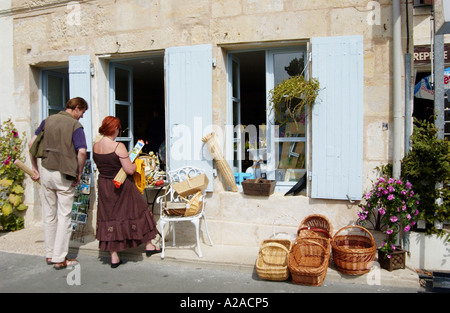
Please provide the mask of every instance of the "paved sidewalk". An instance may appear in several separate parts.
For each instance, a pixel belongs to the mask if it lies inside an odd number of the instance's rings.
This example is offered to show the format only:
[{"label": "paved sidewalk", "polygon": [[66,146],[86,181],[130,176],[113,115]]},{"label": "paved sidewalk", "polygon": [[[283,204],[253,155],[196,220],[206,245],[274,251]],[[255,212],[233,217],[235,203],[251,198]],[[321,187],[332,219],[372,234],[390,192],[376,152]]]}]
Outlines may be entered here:
[{"label": "paved sidewalk", "polygon": [[[227,269],[250,273],[254,273],[259,247],[254,247],[209,245],[205,244],[201,246],[203,257],[199,258],[196,251],[195,243],[188,246],[178,245],[173,248],[171,240],[166,242],[165,259],[163,260],[159,257],[146,258],[143,246],[120,253],[122,259],[162,264],[166,263],[172,265],[176,264],[191,265],[198,267],[207,268]],[[359,276],[352,276],[340,273],[331,263],[327,271],[326,281],[341,282],[352,284],[391,286],[420,290],[419,278],[414,269],[407,268],[403,270],[401,269],[390,272],[375,266],[370,273]],[[44,256],[43,234],[42,226],[36,225],[16,232],[0,233],[0,251],[30,255]],[[99,251],[97,241],[90,235],[84,237],[84,242],[77,240],[72,240],[70,244],[70,255],[80,255],[103,256],[108,257],[107,253]]]}]

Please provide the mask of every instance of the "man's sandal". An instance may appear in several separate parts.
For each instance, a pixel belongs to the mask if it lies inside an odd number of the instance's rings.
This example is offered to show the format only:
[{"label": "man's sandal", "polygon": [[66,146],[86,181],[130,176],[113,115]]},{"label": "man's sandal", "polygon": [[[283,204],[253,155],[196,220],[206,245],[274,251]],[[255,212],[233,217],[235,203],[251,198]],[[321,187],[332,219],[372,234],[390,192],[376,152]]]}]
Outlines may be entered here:
[{"label": "man's sandal", "polygon": [[78,261],[75,259],[70,259],[66,258],[63,262],[55,263],[54,264],[54,268],[57,270],[64,269],[68,266],[74,266],[78,264]]}]

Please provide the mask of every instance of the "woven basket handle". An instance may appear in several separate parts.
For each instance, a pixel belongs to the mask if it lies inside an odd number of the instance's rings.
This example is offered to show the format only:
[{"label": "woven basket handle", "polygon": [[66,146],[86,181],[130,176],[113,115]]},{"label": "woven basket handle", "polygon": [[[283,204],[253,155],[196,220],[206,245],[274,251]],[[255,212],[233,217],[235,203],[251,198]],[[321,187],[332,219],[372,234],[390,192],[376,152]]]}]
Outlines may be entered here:
[{"label": "woven basket handle", "polygon": [[190,176],[187,172],[186,177],[186,181],[189,187],[192,188],[191,182],[189,181],[191,177]]},{"label": "woven basket handle", "polygon": [[279,248],[283,250],[287,253],[289,253],[289,249],[287,248],[283,245],[279,243],[275,242],[271,242],[267,243],[263,245],[262,244],[261,251],[262,251],[267,248],[271,247],[275,247]]},{"label": "woven basket handle", "polygon": [[325,234],[331,239],[332,237],[328,232],[320,228],[312,227],[301,227],[303,228],[299,228],[297,232],[297,236],[299,236],[300,232],[300,231],[305,230],[310,230],[320,232]]},{"label": "woven basket handle", "polygon": [[318,246],[323,250],[325,254],[327,253],[326,249],[319,243],[315,241],[306,239],[301,239],[296,242],[293,247],[292,250],[293,255],[296,262],[299,263],[298,255],[299,254],[295,252],[299,250],[301,245],[306,243],[311,244],[311,243]]},{"label": "woven basket handle", "polygon": [[375,242],[373,237],[371,233],[365,228],[360,226],[354,225],[348,225],[350,226],[346,226],[342,228],[337,232],[336,233],[333,238],[333,240],[335,239],[338,234],[339,233],[343,230],[350,228],[358,228],[364,231],[365,232],[369,235],[372,242]]},{"label": "woven basket handle", "polygon": [[[263,245],[262,246],[259,253],[260,253],[263,258],[264,259],[265,253],[264,255],[264,250],[270,247],[274,247],[282,249],[283,251],[287,253],[287,255],[289,254],[289,250],[283,245],[279,243],[274,242],[270,242]],[[271,263],[264,260],[267,264],[274,264],[276,263]]]}]

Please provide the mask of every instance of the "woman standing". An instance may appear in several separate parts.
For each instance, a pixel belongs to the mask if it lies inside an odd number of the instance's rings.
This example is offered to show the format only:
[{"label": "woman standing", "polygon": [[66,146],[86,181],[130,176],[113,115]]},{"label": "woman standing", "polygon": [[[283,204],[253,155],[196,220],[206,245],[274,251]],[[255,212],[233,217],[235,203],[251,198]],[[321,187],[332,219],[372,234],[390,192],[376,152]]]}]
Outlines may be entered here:
[{"label": "woman standing", "polygon": [[[132,177],[136,169],[136,165],[130,160],[128,151],[123,143],[114,141],[121,130],[120,119],[108,115],[103,121],[98,132],[105,137],[93,145],[93,158],[99,170],[98,183],[98,197],[97,228],[96,237],[99,241],[100,251],[110,251],[111,257],[111,267],[115,268],[122,263],[117,252],[130,248],[134,248],[145,242],[146,255],[149,256],[162,251],[154,246],[151,241],[159,233],[156,227],[156,222],[148,209],[148,205],[138,190]],[[120,188],[115,187],[113,179],[122,167],[128,176]]]}]

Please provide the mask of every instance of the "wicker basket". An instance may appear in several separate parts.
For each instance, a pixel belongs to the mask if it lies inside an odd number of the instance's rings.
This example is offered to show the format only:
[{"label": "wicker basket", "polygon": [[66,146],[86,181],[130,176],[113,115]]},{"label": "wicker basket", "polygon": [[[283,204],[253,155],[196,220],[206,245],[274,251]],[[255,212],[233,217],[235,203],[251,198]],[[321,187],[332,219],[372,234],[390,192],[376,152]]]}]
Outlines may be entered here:
[{"label": "wicker basket", "polygon": [[[331,242],[333,260],[338,270],[343,273],[350,275],[361,275],[369,272],[374,262],[376,251],[376,244],[373,237],[369,231],[363,227],[359,226],[347,226],[340,229],[334,236]],[[351,229],[351,228],[363,230],[366,235],[354,235],[356,234],[339,235],[340,232],[346,229]]]},{"label": "wicker basket", "polygon": [[290,240],[280,239],[266,239],[261,244],[256,263],[256,267],[257,273],[260,278],[265,280],[282,281],[289,279],[289,270],[287,265],[288,261],[289,252],[291,248],[292,244]]},{"label": "wicker basket", "polygon": [[165,202],[164,205],[165,206],[164,209],[165,214],[169,216],[185,216],[186,210],[186,203],[184,202]]},{"label": "wicker basket", "polygon": [[324,247],[328,255],[329,258],[331,254],[331,237],[325,237],[314,235],[319,232],[323,232],[324,231],[320,229],[316,229],[316,231],[314,231],[312,236],[308,237],[304,236],[302,236],[302,232],[305,231],[309,231],[309,229],[307,228],[303,228],[299,229],[300,236],[297,237],[297,241],[299,240],[306,239],[317,242],[318,243]]},{"label": "wicker basket", "polygon": [[202,193],[203,192],[199,191],[197,193],[188,199],[182,198],[183,200],[187,202],[185,214],[185,216],[192,216],[198,214],[202,207],[203,206]]},{"label": "wicker basket", "polygon": [[207,187],[209,182],[208,178],[205,174],[201,174],[193,177],[188,177],[185,180],[173,183],[172,188],[181,196],[186,197],[190,195],[195,194],[196,192],[205,190]]},{"label": "wicker basket", "polygon": [[326,248],[316,241],[317,237],[312,240],[306,238],[298,238],[293,245],[289,255],[288,263],[288,267],[292,278],[292,282],[296,284],[315,286],[321,286],[326,276],[329,260],[329,254],[326,250]]},{"label": "wicker basket", "polygon": [[322,215],[318,214],[314,214],[308,216],[301,221],[297,235],[303,237],[313,237],[317,236],[331,239],[333,234],[333,227],[328,218]]},{"label": "wicker basket", "polygon": [[248,195],[265,196],[269,196],[273,193],[275,188],[276,182],[275,180],[266,180],[259,178],[255,179],[249,179],[242,181],[241,186],[242,184],[244,194]]},{"label": "wicker basket", "polygon": [[392,271],[396,269],[405,269],[406,265],[405,266],[406,252],[400,248],[402,247],[396,246],[396,250],[392,252],[391,253],[391,257],[387,258],[386,254],[382,251],[379,248],[378,253],[378,261],[381,267],[391,272]]}]

